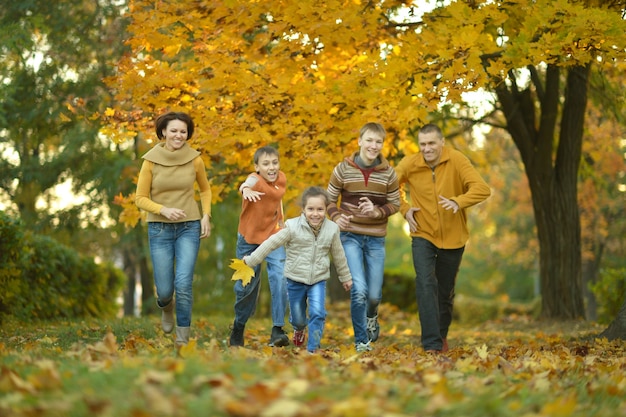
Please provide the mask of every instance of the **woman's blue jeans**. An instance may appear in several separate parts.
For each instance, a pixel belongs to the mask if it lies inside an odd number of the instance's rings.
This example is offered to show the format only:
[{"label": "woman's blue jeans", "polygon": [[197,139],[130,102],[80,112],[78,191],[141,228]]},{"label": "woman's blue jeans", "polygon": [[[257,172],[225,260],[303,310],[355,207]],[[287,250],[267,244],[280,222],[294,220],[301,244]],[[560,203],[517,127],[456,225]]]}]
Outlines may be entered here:
[{"label": "woman's blue jeans", "polygon": [[[290,311],[290,322],[295,330],[304,330],[308,325],[307,351],[314,352],[320,348],[322,339],[326,316],[325,303],[326,281],[321,281],[311,285],[306,284],[287,279],[287,287],[289,299]],[[307,320],[307,303],[308,307],[309,318]]]},{"label": "woman's blue jeans", "polygon": [[157,294],[157,302],[160,307],[167,306],[176,296],[176,323],[178,327],[189,327],[191,322],[191,314],[193,301],[192,286],[195,265],[199,249],[201,228],[200,220],[175,223],[149,222],[148,227],[149,246],[152,261],[154,278]]},{"label": "woman's blue jeans", "polygon": [[347,232],[341,232],[341,239],[353,282],[351,290],[351,314],[356,344],[369,342],[367,331],[367,317],[376,317],[378,313],[378,307],[382,298],[382,290],[384,274],[385,250],[385,238],[364,235]]},{"label": "woman's blue jeans", "polygon": [[[267,267],[267,271],[271,300],[271,310],[273,325],[280,327],[285,326],[285,319],[287,299],[286,281],[283,274],[285,257],[286,257],[284,247],[279,247],[270,253],[265,260]],[[236,298],[234,309],[235,311],[235,326],[240,327],[244,327],[250,317],[251,317],[255,310],[260,287],[261,263],[254,268],[255,274],[248,285],[243,286],[240,280],[236,281],[234,287]],[[242,235],[238,233],[236,249],[236,257],[240,259],[254,251],[259,245],[247,243]]]},{"label": "woman's blue jeans", "polygon": [[413,262],[416,275],[416,296],[421,327],[421,340],[424,350],[442,350],[443,338],[447,338],[448,330],[452,320],[453,303],[455,294],[455,282],[464,251],[464,247],[456,249],[442,249],[438,248],[426,239],[414,237],[412,241],[412,248]]}]

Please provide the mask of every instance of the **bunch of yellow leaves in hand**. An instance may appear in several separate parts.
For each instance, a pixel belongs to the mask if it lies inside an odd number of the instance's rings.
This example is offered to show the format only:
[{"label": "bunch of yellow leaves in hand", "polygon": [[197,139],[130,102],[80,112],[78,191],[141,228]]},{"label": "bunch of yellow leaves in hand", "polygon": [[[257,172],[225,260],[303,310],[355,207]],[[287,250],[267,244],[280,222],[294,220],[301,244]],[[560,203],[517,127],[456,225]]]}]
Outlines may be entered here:
[{"label": "bunch of yellow leaves in hand", "polygon": [[229,267],[235,271],[231,279],[231,280],[235,281],[237,280],[241,280],[244,287],[248,285],[254,275],[254,270],[243,262],[244,261],[236,258],[231,260]]}]

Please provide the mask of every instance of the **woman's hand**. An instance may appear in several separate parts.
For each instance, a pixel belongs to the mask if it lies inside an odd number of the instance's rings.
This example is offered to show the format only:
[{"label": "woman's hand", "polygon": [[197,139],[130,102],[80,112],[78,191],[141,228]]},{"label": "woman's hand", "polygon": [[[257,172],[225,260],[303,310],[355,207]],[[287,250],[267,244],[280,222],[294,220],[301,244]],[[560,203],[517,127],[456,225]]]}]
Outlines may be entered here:
[{"label": "woman's hand", "polygon": [[186,213],[181,209],[165,207],[166,206],[162,207],[160,211],[160,215],[161,215],[172,221],[178,221],[182,220],[186,218]]},{"label": "woman's hand", "polygon": [[207,237],[210,236],[211,232],[211,225],[209,216],[206,214],[202,217],[201,222],[201,233],[200,238],[202,239]]},{"label": "woman's hand", "polygon": [[345,291],[350,291],[351,287],[352,287],[353,281],[351,280],[347,281],[342,283],[342,284]]}]

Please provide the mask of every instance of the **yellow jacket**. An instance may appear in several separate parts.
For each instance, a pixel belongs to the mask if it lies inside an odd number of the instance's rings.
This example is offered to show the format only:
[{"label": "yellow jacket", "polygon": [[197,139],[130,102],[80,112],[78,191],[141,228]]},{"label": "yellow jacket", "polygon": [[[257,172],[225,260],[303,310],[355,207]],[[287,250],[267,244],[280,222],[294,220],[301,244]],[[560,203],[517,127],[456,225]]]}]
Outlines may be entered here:
[{"label": "yellow jacket", "polygon": [[[401,200],[400,211],[404,217],[408,210],[412,207],[421,209],[414,213],[414,217],[418,225],[418,230],[410,236],[425,238],[439,248],[446,249],[455,249],[464,247],[469,237],[467,225],[467,218],[465,209],[483,201],[490,196],[491,192],[489,187],[468,159],[461,152],[444,146],[439,163],[433,170],[426,164],[421,153],[407,156],[403,158],[395,169],[397,174],[401,192]],[[455,213],[451,210],[445,210],[439,204],[439,195],[452,200],[459,206],[459,210]],[[405,185],[407,183],[411,202],[407,203]]]}]

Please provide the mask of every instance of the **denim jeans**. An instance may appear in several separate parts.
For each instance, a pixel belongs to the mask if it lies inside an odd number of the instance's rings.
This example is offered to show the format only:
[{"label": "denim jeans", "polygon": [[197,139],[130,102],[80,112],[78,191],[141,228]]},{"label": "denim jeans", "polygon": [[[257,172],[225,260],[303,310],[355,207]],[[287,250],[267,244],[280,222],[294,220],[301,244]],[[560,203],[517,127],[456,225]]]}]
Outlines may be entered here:
[{"label": "denim jeans", "polygon": [[355,339],[355,344],[369,342],[366,317],[375,317],[378,313],[378,307],[381,301],[384,272],[385,250],[385,238],[364,235],[347,232],[341,232],[341,239],[353,282],[351,293],[351,313]]},{"label": "denim jeans", "polygon": [[416,275],[416,296],[422,333],[421,338],[422,345],[425,350],[442,350],[443,338],[447,338],[448,330],[452,320],[453,303],[455,294],[454,288],[457,275],[464,251],[464,247],[456,249],[439,249],[426,239],[414,237],[412,241],[412,250],[413,262]]},{"label": "denim jeans", "polygon": [[[289,298],[290,310],[290,322],[295,330],[303,330],[308,326],[307,351],[314,352],[320,348],[322,339],[326,316],[325,303],[326,281],[321,281],[311,285],[300,283],[287,278],[287,286]],[[309,316],[307,321],[307,303]]]},{"label": "denim jeans", "polygon": [[201,228],[200,221],[196,220],[177,223],[149,222],[148,227],[149,246],[153,267],[154,278],[157,294],[157,304],[162,307],[168,305],[175,295],[176,299],[176,323],[178,327],[189,327],[191,322],[191,314],[193,301],[192,290],[192,285],[195,265],[199,249]]},{"label": "denim jeans", "polygon": [[[267,267],[267,271],[271,300],[271,310],[273,325],[281,327],[285,325],[285,319],[287,300],[286,282],[283,274],[285,257],[286,257],[284,247],[279,247],[268,255],[265,260]],[[245,325],[255,310],[260,287],[261,263],[254,268],[255,275],[247,286],[243,286],[240,280],[235,282],[234,288],[236,299],[234,308],[235,312],[235,325],[241,327]],[[247,243],[242,235],[238,233],[236,249],[236,255],[239,260],[254,251],[259,245]]]}]

